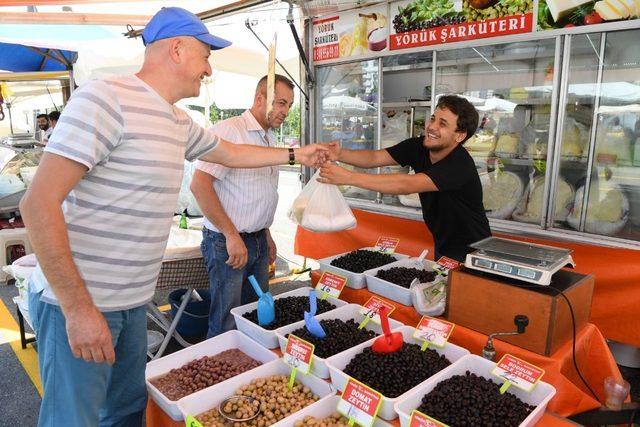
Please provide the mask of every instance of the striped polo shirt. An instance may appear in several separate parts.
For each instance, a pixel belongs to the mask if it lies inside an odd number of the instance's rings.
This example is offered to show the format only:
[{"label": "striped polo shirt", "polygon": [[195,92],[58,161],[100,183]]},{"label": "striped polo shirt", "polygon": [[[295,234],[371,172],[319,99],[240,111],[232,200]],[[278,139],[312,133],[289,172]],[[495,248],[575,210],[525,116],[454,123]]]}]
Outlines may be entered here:
[{"label": "striped polo shirt", "polygon": [[[279,168],[270,166],[258,168],[229,168],[225,166],[198,160],[196,168],[211,175],[216,179],[213,184],[216,193],[224,210],[239,232],[254,232],[271,227],[278,203],[278,190]],[[219,122],[212,126],[211,130],[220,137],[235,144],[247,144],[261,146],[273,146],[276,139],[272,131],[266,132],[254,117],[250,110],[246,110],[242,115],[230,118]],[[219,233],[217,227],[206,218],[203,225],[209,229]]]},{"label": "striped polo shirt", "polygon": [[[132,75],[87,83],[75,91],[63,112],[45,151],[70,159],[87,167],[88,171],[68,195],[62,205],[73,259],[96,306],[102,311],[124,310],[142,305],[152,299],[177,200],[183,173],[183,159],[193,161],[216,146],[218,137],[194,123],[185,112],[170,104],[138,77]],[[42,301],[57,304],[55,295],[38,265],[29,283],[33,292],[43,290]]]}]

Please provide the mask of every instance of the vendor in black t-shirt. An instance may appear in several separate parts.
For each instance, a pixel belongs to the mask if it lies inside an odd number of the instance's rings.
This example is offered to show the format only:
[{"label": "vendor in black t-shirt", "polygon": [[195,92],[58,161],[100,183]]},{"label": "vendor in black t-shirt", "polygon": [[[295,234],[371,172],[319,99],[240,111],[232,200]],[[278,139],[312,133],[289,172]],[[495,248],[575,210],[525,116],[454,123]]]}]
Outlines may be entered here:
[{"label": "vendor in black t-shirt", "polygon": [[435,111],[426,125],[424,137],[410,138],[384,150],[342,150],[337,142],[330,143],[332,159],[362,168],[370,168],[393,165],[409,166],[414,169],[416,175],[400,174],[372,174],[352,172],[328,161],[320,172],[321,181],[333,184],[354,186],[386,194],[406,194],[419,193],[425,223],[433,234],[435,243],[435,260],[443,255],[463,262],[470,249],[468,245],[492,235],[484,209],[481,183],[473,160],[462,144],[476,132],[479,119],[477,111],[466,99],[456,96],[441,96],[438,101]]}]

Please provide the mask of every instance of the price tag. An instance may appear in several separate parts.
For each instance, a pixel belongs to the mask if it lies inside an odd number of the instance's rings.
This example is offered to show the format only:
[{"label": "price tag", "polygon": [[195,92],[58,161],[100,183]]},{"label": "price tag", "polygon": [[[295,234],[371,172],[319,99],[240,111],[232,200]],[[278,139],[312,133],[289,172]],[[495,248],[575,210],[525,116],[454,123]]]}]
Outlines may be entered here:
[{"label": "price tag", "polygon": [[524,361],[509,354],[505,354],[496,365],[492,372],[492,374],[506,380],[500,390],[501,394],[505,392],[512,385],[531,393],[545,372],[543,369]]},{"label": "price tag", "polygon": [[448,340],[455,326],[453,323],[425,316],[423,316],[417,326],[413,337],[419,340],[423,340],[422,350],[425,351],[429,344],[432,344],[440,348],[444,347]]},{"label": "price tag", "polygon": [[185,420],[185,426],[188,427],[203,427],[201,423],[196,420],[192,415],[188,415]]},{"label": "price tag", "polygon": [[322,275],[316,287],[318,291],[322,292],[322,296],[321,299],[325,299],[328,297],[336,298],[337,299],[340,295],[346,284],[348,279],[342,276],[329,272],[325,271]]},{"label": "price tag", "polygon": [[436,419],[430,417],[414,409],[411,415],[409,427],[449,427],[449,426],[436,420]]},{"label": "price tag", "polygon": [[337,407],[337,411],[349,419],[349,425],[351,426],[356,423],[363,427],[368,427],[372,426],[374,422],[382,401],[382,395],[378,392],[350,377]]},{"label": "price tag", "polygon": [[291,366],[292,370],[289,381],[289,388],[290,390],[293,386],[297,370],[306,375],[310,373],[312,360],[314,349],[314,345],[292,334],[289,334],[283,357],[285,363]]},{"label": "price tag", "polygon": [[383,253],[390,254],[394,253],[399,243],[400,239],[396,238],[386,237],[379,237],[377,241],[375,246],[375,250]]},{"label": "price tag", "polygon": [[377,324],[381,324],[381,320],[379,315],[379,311],[382,306],[386,306],[388,310],[388,315],[389,317],[396,307],[392,304],[385,301],[373,295],[365,304],[360,310],[360,312],[364,317],[363,321],[359,324],[359,329],[362,329],[370,320]]},{"label": "price tag", "polygon": [[460,262],[457,261],[447,257],[441,257],[437,262],[438,265],[442,267],[442,269],[447,271],[456,268],[460,266]]}]

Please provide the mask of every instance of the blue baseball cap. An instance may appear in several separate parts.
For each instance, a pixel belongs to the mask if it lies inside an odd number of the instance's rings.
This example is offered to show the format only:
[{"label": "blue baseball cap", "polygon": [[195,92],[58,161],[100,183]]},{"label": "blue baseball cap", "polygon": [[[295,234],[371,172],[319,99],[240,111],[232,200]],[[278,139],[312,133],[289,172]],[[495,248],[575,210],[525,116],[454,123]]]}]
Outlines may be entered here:
[{"label": "blue baseball cap", "polygon": [[142,33],[143,42],[145,46],[158,40],[181,36],[191,36],[210,46],[212,50],[217,50],[230,46],[231,42],[225,39],[210,34],[207,28],[196,15],[182,8],[174,7],[164,7],[158,11],[148,23]]}]

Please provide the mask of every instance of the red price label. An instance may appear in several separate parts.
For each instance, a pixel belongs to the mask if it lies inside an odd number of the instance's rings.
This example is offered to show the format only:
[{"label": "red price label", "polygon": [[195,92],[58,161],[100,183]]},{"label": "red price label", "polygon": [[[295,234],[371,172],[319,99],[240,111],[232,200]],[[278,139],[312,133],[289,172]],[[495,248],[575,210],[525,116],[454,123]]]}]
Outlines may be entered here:
[{"label": "red price label", "polygon": [[376,243],[375,248],[377,251],[385,253],[390,254],[394,253],[396,249],[399,244],[400,239],[396,238],[386,237],[379,237]]},{"label": "red price label", "polygon": [[360,425],[366,427],[373,425],[380,406],[382,402],[382,395],[378,392],[350,377],[338,404],[337,411],[346,417],[353,420]]},{"label": "red price label", "polygon": [[346,284],[348,279],[342,276],[329,272],[325,271],[322,275],[316,287],[320,292],[334,298],[339,298],[340,295]]},{"label": "red price label", "polygon": [[311,367],[311,362],[314,351],[314,345],[297,337],[293,334],[289,334],[283,358],[286,363],[304,374],[309,374]]},{"label": "red price label", "polygon": [[426,341],[438,347],[444,347],[450,336],[455,326],[453,323],[425,316],[423,316],[416,328],[416,331],[413,336],[417,339]]},{"label": "red price label", "polygon": [[360,312],[363,316],[367,317],[372,321],[378,324],[382,321],[380,319],[379,312],[380,308],[384,306],[388,308],[387,313],[389,317],[396,307],[392,304],[385,301],[373,295],[364,305]]},{"label": "red price label", "polygon": [[505,354],[500,360],[492,372],[495,375],[506,380],[511,384],[528,392],[532,391],[545,372],[544,370],[523,360],[515,357],[509,354]]},{"label": "red price label", "polygon": [[413,410],[411,415],[409,427],[447,427],[449,426],[434,419],[422,413],[417,410]]},{"label": "red price label", "polygon": [[456,268],[460,266],[460,263],[457,261],[447,257],[441,257],[437,262],[437,264],[443,267],[448,270],[450,270]]}]

